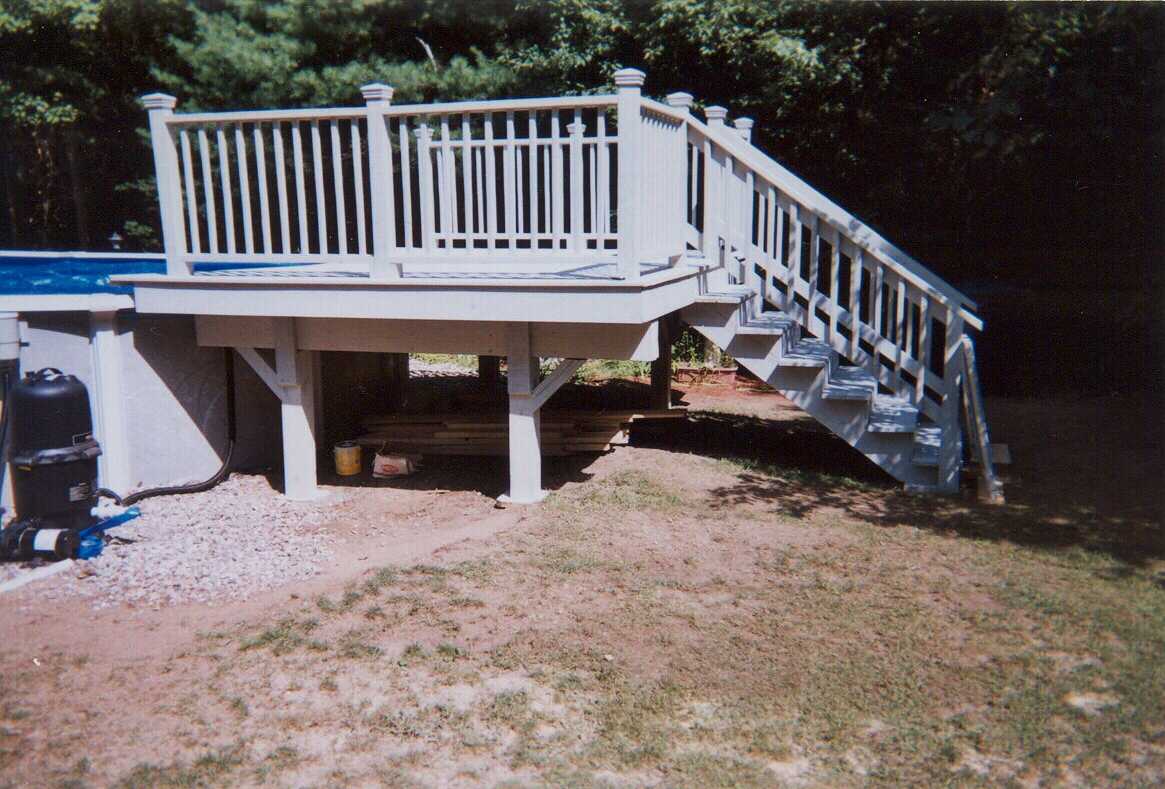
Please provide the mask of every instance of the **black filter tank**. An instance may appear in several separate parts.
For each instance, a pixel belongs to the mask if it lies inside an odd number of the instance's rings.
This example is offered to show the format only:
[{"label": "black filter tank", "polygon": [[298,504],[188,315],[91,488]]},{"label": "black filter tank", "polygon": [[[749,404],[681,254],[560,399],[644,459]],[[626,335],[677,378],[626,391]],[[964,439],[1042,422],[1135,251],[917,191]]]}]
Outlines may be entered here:
[{"label": "black filter tank", "polygon": [[79,529],[91,524],[97,486],[97,458],[102,452],[94,437],[87,388],[75,377],[51,368],[29,373],[11,389],[6,406],[10,415],[8,459],[12,476],[13,503],[19,519],[38,519],[53,527]]}]

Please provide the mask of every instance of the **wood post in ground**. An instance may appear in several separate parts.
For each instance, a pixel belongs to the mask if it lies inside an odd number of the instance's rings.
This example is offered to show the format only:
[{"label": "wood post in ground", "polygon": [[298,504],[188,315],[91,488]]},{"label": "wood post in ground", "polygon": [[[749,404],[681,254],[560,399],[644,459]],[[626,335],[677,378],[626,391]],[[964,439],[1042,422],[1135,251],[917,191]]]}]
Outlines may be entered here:
[{"label": "wood post in ground", "polygon": [[484,386],[494,386],[499,382],[500,374],[500,356],[479,355],[478,358],[478,374],[480,384]]},{"label": "wood post in ground", "polygon": [[659,350],[658,358],[651,363],[651,407],[655,409],[665,409],[670,407],[671,403],[672,358],[673,326],[674,322],[669,315],[658,320]]},{"label": "wood post in ground", "polygon": [[387,396],[389,408],[393,410],[400,410],[404,405],[407,399],[409,375],[409,353],[389,353],[387,357],[388,381],[388,391]]}]

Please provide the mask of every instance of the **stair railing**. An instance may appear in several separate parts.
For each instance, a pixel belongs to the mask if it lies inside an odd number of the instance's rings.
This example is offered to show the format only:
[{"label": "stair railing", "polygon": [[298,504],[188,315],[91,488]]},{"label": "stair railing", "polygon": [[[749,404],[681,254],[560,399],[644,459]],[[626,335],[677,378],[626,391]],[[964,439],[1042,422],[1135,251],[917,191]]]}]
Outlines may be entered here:
[{"label": "stair railing", "polygon": [[914,405],[943,428],[939,483],[950,487],[960,469],[958,416],[962,375],[962,340],[966,326],[982,328],[970,299],[750,143],[751,122],[728,128],[723,107],[706,108],[704,122],[688,117],[689,228],[708,258],[722,241],[726,248],[730,276],[758,291],[756,310],[769,303],[797,319],[803,328],[873,375],[882,386]]}]

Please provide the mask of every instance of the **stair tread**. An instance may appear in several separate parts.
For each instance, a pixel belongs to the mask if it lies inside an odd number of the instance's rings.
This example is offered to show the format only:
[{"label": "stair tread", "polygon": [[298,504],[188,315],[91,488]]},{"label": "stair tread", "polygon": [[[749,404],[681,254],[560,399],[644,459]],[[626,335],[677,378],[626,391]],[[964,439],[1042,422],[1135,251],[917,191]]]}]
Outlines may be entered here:
[{"label": "stair tread", "polygon": [[789,351],[781,357],[780,364],[786,366],[827,366],[831,361],[833,352],[831,348],[822,341],[814,339],[801,339]]},{"label": "stair tread", "polygon": [[729,304],[737,304],[755,295],[755,290],[743,285],[724,285],[697,296],[696,301],[700,303]]},{"label": "stair tread", "polygon": [[903,399],[890,395],[875,395],[867,427],[868,431],[876,433],[914,433],[916,429],[919,411],[914,405]]},{"label": "stair tread", "polygon": [[827,399],[869,400],[877,393],[877,381],[871,374],[858,367],[838,367],[832,371],[823,390],[823,396]]},{"label": "stair tread", "polygon": [[737,334],[781,334],[792,329],[797,322],[793,319],[783,316],[771,315],[751,317],[747,322],[737,328]]}]

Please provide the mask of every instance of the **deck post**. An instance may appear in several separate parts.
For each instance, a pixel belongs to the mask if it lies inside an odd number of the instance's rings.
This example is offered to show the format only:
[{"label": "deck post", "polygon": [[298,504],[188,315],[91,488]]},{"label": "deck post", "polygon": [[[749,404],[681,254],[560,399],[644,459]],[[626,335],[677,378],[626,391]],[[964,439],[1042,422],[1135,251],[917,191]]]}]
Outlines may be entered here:
[{"label": "deck post", "polygon": [[669,409],[671,405],[672,351],[672,332],[674,320],[672,315],[661,317],[658,321],[658,340],[659,354],[656,360],[651,362],[651,393],[652,409]]},{"label": "deck post", "polygon": [[642,136],[641,91],[646,75],[642,70],[626,68],[615,72],[614,79],[617,89],[618,135],[618,171],[617,182],[618,204],[617,214],[618,228],[618,268],[620,277],[627,280],[637,280],[640,276],[641,235],[637,213],[642,209],[641,186],[643,181],[641,140]]},{"label": "deck post", "polygon": [[391,146],[385,113],[390,105],[394,92],[393,87],[380,83],[373,83],[361,87],[367,110],[367,141],[369,153],[369,170],[372,216],[373,256],[370,275],[374,279],[395,279],[401,276],[401,264],[392,262],[391,257],[396,246],[395,227],[395,213]]},{"label": "deck post", "polygon": [[280,389],[284,476],[284,493],[291,500],[310,500],[318,498],[315,430],[316,426],[315,405],[314,366],[309,352],[298,349],[294,317],[273,318],[276,367],[276,381]]},{"label": "deck post", "polygon": [[193,270],[184,257],[186,253],[186,232],[182,215],[183,207],[177,149],[174,137],[166,122],[172,117],[177,98],[160,92],[142,96],[141,102],[148,112],[159,202],[167,276],[189,275]]},{"label": "deck post", "polygon": [[962,380],[963,361],[961,357],[964,322],[956,307],[952,306],[947,308],[943,375],[946,385],[943,394],[941,432],[937,485],[941,492],[953,493],[959,491],[959,479],[962,463],[961,432],[959,414],[961,402],[960,385],[967,383]]},{"label": "deck post", "polygon": [[509,400],[509,467],[510,485],[508,493],[501,498],[506,502],[523,504],[540,502],[546,495],[541,486],[540,414],[533,397],[539,374],[539,359],[531,354],[530,324],[524,322],[507,324],[507,381]]},{"label": "deck post", "polygon": [[742,117],[734,120],[733,125],[742,139],[746,142],[751,143],[752,135],[752,130],[754,126],[754,120],[746,117]]}]

